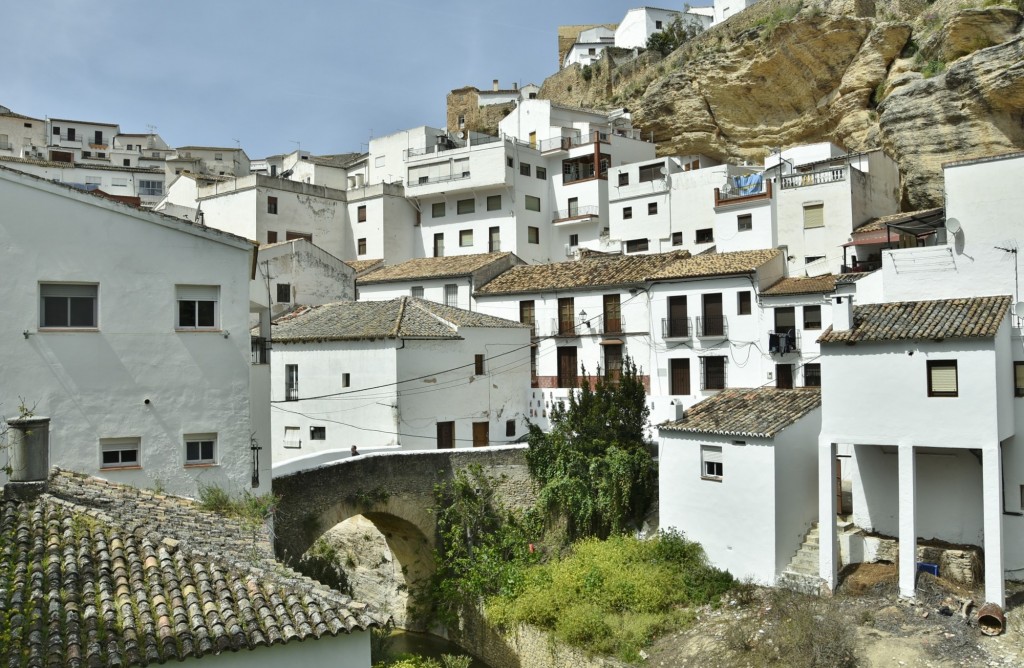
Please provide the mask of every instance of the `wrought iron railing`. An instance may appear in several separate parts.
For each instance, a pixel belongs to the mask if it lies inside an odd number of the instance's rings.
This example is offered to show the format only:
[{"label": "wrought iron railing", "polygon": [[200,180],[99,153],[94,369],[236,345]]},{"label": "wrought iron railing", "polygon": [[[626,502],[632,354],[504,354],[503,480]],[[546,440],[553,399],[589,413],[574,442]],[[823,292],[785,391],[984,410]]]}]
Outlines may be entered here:
[{"label": "wrought iron railing", "polygon": [[690,318],[662,318],[662,332],[663,338],[687,338],[691,336]]},{"label": "wrought iron railing", "polygon": [[251,336],[251,363],[255,365],[260,365],[269,364],[271,347],[269,339],[263,337]]},{"label": "wrought iron railing", "polygon": [[589,205],[585,206],[579,206],[558,210],[553,213],[553,222],[557,221],[570,219],[580,217],[594,217],[600,215],[600,207],[595,205]]},{"label": "wrought iron railing", "polygon": [[727,319],[725,316],[699,316],[697,319],[697,335],[701,337],[720,337],[724,338],[728,336]]}]

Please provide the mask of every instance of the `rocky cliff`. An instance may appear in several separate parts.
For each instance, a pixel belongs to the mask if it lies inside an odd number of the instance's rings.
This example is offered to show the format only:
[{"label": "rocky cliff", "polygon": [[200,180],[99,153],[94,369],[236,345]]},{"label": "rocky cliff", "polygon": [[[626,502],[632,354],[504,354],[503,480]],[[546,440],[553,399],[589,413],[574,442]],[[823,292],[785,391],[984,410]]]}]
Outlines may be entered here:
[{"label": "rocky cliff", "polygon": [[546,80],[539,96],[566,104],[602,108],[625,106],[633,112],[634,124],[655,137],[661,154],[701,153],[732,161],[760,162],[771,148],[830,140],[853,152],[881,146],[898,161],[904,176],[903,207],[920,208],[942,204],[941,164],[946,161],[1024,149],[1024,27],[1019,0],[983,0],[984,6],[968,7],[963,0],[938,0],[930,5],[920,0],[844,0],[810,5],[790,0],[765,0],[704,33],[665,57],[650,51],[623,59],[606,58],[590,69],[571,66]]}]

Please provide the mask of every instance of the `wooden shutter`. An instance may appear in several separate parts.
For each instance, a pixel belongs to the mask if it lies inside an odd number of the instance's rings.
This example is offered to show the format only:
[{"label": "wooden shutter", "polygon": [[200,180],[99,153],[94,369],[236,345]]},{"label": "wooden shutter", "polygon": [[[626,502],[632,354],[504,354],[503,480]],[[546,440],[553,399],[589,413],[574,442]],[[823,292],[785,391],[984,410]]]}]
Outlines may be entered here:
[{"label": "wooden shutter", "polygon": [[812,204],[810,205],[805,205],[803,209],[804,217],[804,229],[824,227],[823,204]]},{"label": "wooden shutter", "polygon": [[686,358],[670,359],[670,394],[675,395],[690,395],[690,361]]},{"label": "wooden shutter", "polygon": [[722,448],[717,446],[702,446],[702,458],[704,462],[720,463],[723,461],[722,456]]},{"label": "wooden shutter", "polygon": [[935,396],[956,396],[958,389],[956,361],[933,361],[929,362],[930,388],[929,394]]},{"label": "wooden shutter", "polygon": [[473,422],[473,447],[483,447],[489,444],[489,422]]}]

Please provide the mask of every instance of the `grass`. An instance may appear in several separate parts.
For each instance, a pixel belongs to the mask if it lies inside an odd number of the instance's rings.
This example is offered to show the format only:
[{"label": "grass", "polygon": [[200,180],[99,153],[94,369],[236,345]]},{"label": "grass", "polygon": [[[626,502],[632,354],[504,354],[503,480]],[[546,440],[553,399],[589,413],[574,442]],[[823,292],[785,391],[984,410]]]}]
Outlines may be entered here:
[{"label": "grass", "polygon": [[766,39],[770,39],[779,25],[784,22],[793,19],[801,10],[803,6],[802,0],[798,1],[786,6],[777,9],[767,16],[761,18],[755,22],[755,26],[759,26],[763,28],[761,35]]},{"label": "grass", "polygon": [[206,510],[230,517],[234,517],[244,520],[261,523],[270,516],[279,498],[272,494],[257,496],[247,491],[238,497],[232,497],[225,489],[215,486],[200,486],[199,493],[199,506]]},{"label": "grass", "polygon": [[509,628],[521,623],[527,623],[549,631],[561,641],[599,654],[616,655],[627,661],[639,660],[639,650],[663,632],[685,626],[694,618],[689,606],[714,602],[734,584],[731,575],[708,566],[701,546],[671,532],[652,540],[643,541],[630,537],[616,536],[604,541],[586,539],[575,543],[569,557],[527,569],[525,584],[518,595],[492,598],[487,605],[488,618],[500,627]]}]

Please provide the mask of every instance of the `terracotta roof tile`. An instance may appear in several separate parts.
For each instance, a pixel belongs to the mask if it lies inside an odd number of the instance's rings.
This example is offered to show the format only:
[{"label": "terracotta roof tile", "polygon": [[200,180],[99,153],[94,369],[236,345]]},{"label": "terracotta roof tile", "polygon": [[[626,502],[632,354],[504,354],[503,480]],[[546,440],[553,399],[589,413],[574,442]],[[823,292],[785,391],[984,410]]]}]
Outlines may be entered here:
[{"label": "terracotta roof tile", "polygon": [[660,430],[753,437],[772,438],[821,405],[821,388],[778,389],[770,387],[756,388],[730,388],[698,403],[686,411],[682,419],[660,425]]},{"label": "terracotta roof tile", "polygon": [[833,292],[835,288],[837,276],[830,274],[813,277],[793,277],[783,278],[761,293],[766,296],[779,295],[794,295]]},{"label": "terracotta roof tile", "polygon": [[466,276],[491,264],[514,256],[509,252],[451,256],[412,259],[395,265],[385,266],[364,276],[357,281],[361,285],[393,281]]},{"label": "terracotta roof tile", "polygon": [[750,274],[782,253],[777,249],[759,249],[755,250],[718,253],[705,253],[681,260],[667,266],[659,272],[648,276],[649,280],[663,280],[681,278],[694,278],[708,276]]},{"label": "terracotta roof tile", "polygon": [[367,273],[383,265],[383,259],[368,259],[366,260],[359,260],[345,261],[346,264],[355,269],[357,276]]},{"label": "terracotta roof tile", "polygon": [[909,302],[894,302],[856,306],[853,310],[854,326],[847,331],[835,331],[831,326],[818,338],[819,343],[858,342],[907,340],[932,340],[954,338],[993,338],[1010,308],[1011,298],[1006,296],[972,298]]},{"label": "terracotta roof tile", "polygon": [[944,213],[944,207],[892,214],[872,219],[854,230],[855,235],[867,232],[878,231],[884,231],[887,225],[911,221],[917,219],[923,219],[927,220],[942,216]]},{"label": "terracotta roof tile", "polygon": [[369,340],[410,337],[421,338],[459,339],[458,327],[528,328],[521,323],[412,297],[403,297],[385,301],[342,302],[301,308],[273,322],[272,341],[282,343]]}]

